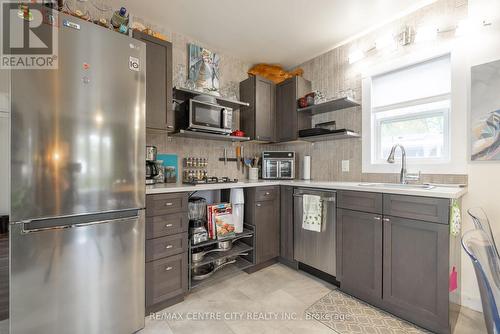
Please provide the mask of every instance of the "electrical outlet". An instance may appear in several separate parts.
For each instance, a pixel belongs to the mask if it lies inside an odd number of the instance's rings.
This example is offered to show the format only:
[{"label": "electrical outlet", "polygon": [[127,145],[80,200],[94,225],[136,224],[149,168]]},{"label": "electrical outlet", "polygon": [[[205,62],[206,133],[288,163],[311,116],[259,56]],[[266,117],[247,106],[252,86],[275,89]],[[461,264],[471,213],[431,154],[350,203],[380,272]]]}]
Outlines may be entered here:
[{"label": "electrical outlet", "polygon": [[350,161],[348,160],[342,160],[342,172],[349,172],[350,168]]}]

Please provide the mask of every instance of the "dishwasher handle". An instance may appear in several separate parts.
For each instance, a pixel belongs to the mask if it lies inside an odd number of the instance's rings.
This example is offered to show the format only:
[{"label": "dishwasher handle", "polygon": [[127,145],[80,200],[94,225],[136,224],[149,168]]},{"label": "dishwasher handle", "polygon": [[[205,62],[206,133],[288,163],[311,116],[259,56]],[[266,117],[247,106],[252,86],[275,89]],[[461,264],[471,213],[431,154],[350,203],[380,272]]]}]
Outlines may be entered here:
[{"label": "dishwasher handle", "polygon": [[[319,199],[323,202],[335,202],[336,200],[336,198],[334,197],[322,197]],[[303,195],[305,194],[293,194],[294,197],[299,198],[303,198]]]}]

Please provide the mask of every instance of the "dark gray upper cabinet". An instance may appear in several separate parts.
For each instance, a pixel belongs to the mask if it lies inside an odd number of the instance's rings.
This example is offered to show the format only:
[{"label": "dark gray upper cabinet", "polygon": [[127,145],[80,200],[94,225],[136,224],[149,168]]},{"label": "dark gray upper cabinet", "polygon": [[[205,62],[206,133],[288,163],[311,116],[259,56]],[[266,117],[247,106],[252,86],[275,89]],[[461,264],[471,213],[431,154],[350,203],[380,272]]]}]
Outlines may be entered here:
[{"label": "dark gray upper cabinet", "polygon": [[293,201],[293,187],[289,186],[281,186],[280,191],[281,196],[280,197],[280,256],[281,260],[287,264],[291,265],[295,263],[294,258],[294,238]]},{"label": "dark gray upper cabinet", "polygon": [[144,33],[134,30],[133,37],[146,43],[146,128],[171,131],[175,130],[175,116],[172,104],[172,45],[169,41],[164,41]]},{"label": "dark gray upper cabinet", "polygon": [[383,232],[382,223],[382,217],[377,214],[367,213],[343,209],[337,210],[337,278],[341,283],[341,290],[376,305],[380,304],[382,296],[382,237]]},{"label": "dark gray upper cabinet", "polygon": [[[246,223],[251,224],[255,226],[255,238],[256,242],[255,253],[256,265],[260,264],[278,257],[280,254],[280,205],[279,186],[267,187],[249,188],[245,189],[245,207],[244,214]],[[274,193],[278,196],[273,196]]]},{"label": "dark gray upper cabinet", "polygon": [[401,218],[384,216],[384,220],[383,293],[384,304],[387,310],[419,325],[438,333],[445,333],[449,332],[448,309],[449,300],[448,283],[448,267],[449,249],[448,226],[446,225]]},{"label": "dark gray upper cabinet", "polygon": [[276,102],[275,96],[276,88],[274,82],[258,76],[254,76],[240,82],[240,100],[249,103],[249,107],[240,107],[240,128],[246,133],[244,134],[254,140],[266,142],[275,142],[276,116],[275,108]]},{"label": "dark gray upper cabinet", "polygon": [[310,117],[304,113],[297,113],[298,104],[297,102],[299,98],[304,96],[311,91],[311,82],[301,77],[295,76],[276,85],[276,107],[277,125],[276,129],[278,142],[283,142],[297,140],[298,136],[298,130],[311,127]]}]

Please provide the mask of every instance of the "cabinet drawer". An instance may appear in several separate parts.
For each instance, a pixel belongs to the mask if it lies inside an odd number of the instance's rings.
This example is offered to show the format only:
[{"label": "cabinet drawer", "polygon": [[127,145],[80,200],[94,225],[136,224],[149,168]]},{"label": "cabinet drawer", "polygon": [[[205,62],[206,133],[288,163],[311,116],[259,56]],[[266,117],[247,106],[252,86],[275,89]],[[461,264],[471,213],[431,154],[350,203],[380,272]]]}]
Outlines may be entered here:
[{"label": "cabinet drawer", "polygon": [[353,210],[365,212],[375,213],[382,214],[382,205],[383,195],[379,193],[364,192],[354,191],[347,191],[343,190],[337,192],[338,207]]},{"label": "cabinet drawer", "polygon": [[187,213],[179,213],[177,214],[165,215],[150,217],[146,218],[146,239],[158,238],[159,237],[176,234],[188,231],[188,217]]},{"label": "cabinet drawer", "polygon": [[176,193],[174,194],[168,194],[148,195],[146,198],[146,217],[166,214],[183,212],[187,212],[188,204],[188,193]]},{"label": "cabinet drawer", "polygon": [[392,216],[412,219],[445,224],[449,224],[449,200],[447,199],[400,195],[388,194],[384,194],[384,215],[388,215]]},{"label": "cabinet drawer", "polygon": [[146,301],[147,307],[177,296],[186,292],[188,280],[187,253],[183,253],[163,259],[147,263],[146,264]]},{"label": "cabinet drawer", "polygon": [[146,261],[151,261],[177,254],[182,253],[187,251],[188,239],[187,233],[183,233],[175,235],[153,239],[146,241]]},{"label": "cabinet drawer", "polygon": [[277,187],[272,186],[270,187],[257,187],[255,190],[255,200],[258,201],[262,201],[273,200],[277,198],[278,198],[278,196],[279,188]]}]

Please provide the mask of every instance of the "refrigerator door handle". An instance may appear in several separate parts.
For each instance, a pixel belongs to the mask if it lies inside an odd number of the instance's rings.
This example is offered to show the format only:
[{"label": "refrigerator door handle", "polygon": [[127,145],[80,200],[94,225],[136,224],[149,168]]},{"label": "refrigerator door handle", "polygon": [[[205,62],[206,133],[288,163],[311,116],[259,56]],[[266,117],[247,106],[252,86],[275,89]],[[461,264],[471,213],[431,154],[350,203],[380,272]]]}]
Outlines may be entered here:
[{"label": "refrigerator door handle", "polygon": [[[110,223],[124,223],[136,220],[140,218],[142,211],[132,210],[131,212],[127,213],[125,217],[105,215],[106,219],[100,215],[95,218],[101,217],[101,219],[92,219],[88,221],[82,221],[79,216],[71,217],[66,217],[62,219],[52,219],[40,220],[24,221],[20,222],[22,225],[22,234],[35,233],[47,231],[62,230],[72,228],[77,228]],[[48,222],[47,227],[43,226],[44,222]],[[72,223],[71,220],[81,221],[79,222]],[[62,224],[58,224],[58,220],[62,220]],[[49,224],[52,220],[53,224]]]}]

